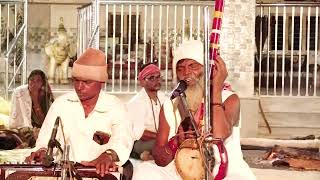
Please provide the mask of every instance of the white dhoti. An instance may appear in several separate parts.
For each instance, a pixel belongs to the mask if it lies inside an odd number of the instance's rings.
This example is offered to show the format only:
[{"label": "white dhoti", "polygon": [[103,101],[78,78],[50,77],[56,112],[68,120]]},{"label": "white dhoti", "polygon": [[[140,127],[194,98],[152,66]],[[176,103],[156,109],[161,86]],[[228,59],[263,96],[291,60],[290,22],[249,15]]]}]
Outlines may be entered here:
[{"label": "white dhoti", "polygon": [[149,162],[143,162],[138,165],[134,170],[133,172],[133,176],[132,180],[141,180],[145,179],[160,180],[180,180],[182,179],[178,173],[177,173],[174,162],[169,163],[166,167],[162,167],[158,166],[153,162],[147,161]]},{"label": "white dhoti", "polygon": [[[159,180],[183,180],[177,172],[176,169],[174,162],[169,163],[166,167],[162,167],[158,166],[153,162],[147,161],[149,162],[143,162],[141,163],[134,169],[133,176],[132,180],[142,180],[146,179]],[[235,168],[228,166],[233,169],[232,170],[227,172],[227,176],[223,179],[226,180],[256,180],[256,178],[246,163],[239,162],[238,166]]]}]

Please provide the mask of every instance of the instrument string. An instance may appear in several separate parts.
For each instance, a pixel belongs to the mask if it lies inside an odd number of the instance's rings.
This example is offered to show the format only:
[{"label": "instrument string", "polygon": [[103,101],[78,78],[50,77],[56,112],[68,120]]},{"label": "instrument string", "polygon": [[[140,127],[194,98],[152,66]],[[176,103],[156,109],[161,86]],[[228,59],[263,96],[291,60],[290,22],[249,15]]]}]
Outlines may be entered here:
[{"label": "instrument string", "polygon": [[214,178],[213,169],[211,172],[210,167],[207,160],[206,161],[206,157],[204,153],[205,151],[203,145],[206,142],[204,142],[207,137],[212,136],[214,135],[211,133],[205,133],[199,138],[200,142],[199,145],[200,143],[199,149],[202,160],[203,163],[204,161],[204,164],[211,177]]}]

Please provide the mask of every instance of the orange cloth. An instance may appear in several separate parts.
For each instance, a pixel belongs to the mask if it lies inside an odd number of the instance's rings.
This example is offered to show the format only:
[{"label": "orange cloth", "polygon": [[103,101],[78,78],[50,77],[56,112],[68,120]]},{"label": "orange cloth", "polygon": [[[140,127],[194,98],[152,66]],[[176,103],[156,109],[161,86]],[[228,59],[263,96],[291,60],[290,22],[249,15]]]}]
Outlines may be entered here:
[{"label": "orange cloth", "polygon": [[107,71],[106,58],[105,53],[97,49],[89,48],[74,62],[72,70],[72,76],[78,78],[86,79],[91,80],[102,82],[106,82],[108,78]]}]

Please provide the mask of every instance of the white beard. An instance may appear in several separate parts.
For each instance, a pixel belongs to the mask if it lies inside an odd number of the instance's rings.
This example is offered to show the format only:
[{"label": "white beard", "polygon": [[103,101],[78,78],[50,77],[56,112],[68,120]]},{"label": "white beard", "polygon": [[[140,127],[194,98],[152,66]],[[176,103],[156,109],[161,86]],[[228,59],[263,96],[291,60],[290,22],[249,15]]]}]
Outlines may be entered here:
[{"label": "white beard", "polygon": [[203,100],[204,88],[204,76],[202,75],[197,81],[198,83],[192,86],[188,86],[185,92],[186,96],[187,103],[189,107],[189,108],[192,112],[196,112],[198,109]]}]

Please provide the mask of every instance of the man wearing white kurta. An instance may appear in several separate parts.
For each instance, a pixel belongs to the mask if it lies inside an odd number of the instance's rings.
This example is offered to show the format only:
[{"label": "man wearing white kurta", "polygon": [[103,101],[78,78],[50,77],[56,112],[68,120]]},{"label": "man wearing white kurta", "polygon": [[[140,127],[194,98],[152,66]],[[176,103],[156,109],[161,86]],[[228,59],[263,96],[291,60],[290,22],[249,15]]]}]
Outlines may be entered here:
[{"label": "man wearing white kurta", "polygon": [[[81,163],[86,166],[95,166],[98,175],[103,176],[109,173],[109,169],[115,167],[116,165],[121,166],[128,160],[133,144],[131,128],[130,123],[127,119],[127,112],[125,107],[119,99],[102,91],[102,87],[107,79],[105,56],[103,52],[95,49],[89,48],[84,52],[74,64],[72,72],[73,79],[74,91],[61,96],[53,103],[47,115],[39,134],[39,137],[36,144],[37,151],[32,153],[26,160],[28,162],[43,158],[55,122],[57,117],[61,117],[61,122],[58,130],[57,139],[62,145],[70,145],[69,160]],[[102,132],[108,137],[102,137],[106,140],[100,144],[93,140],[95,135]]]},{"label": "man wearing white kurta", "polygon": [[[139,140],[142,136],[145,129],[152,132],[156,132],[159,124],[159,114],[161,106],[163,103],[166,96],[165,95],[162,91],[158,91],[157,94],[159,101],[155,102],[156,101],[150,101],[150,99],[144,88],[142,88],[128,103],[127,105],[129,114],[133,124],[133,131],[135,140]],[[153,116],[154,116],[155,120],[154,122]],[[154,110],[154,115],[153,113]]]},{"label": "man wearing white kurta", "polygon": [[161,78],[160,69],[155,65],[151,63],[142,66],[139,73],[138,79],[142,88],[135,96],[131,98],[127,105],[129,114],[129,118],[131,119],[133,127],[133,131],[135,142],[132,153],[131,157],[132,157],[144,160],[148,160],[150,158],[151,151],[155,141],[155,139],[159,124],[159,114],[161,106],[165,98],[165,94],[160,90],[161,86]]},{"label": "man wearing white kurta", "polygon": [[[229,159],[228,165],[225,163],[225,159],[221,158],[226,154],[219,150],[215,150],[215,160],[216,164],[212,173],[215,177],[214,180],[254,180],[255,178],[242,156],[239,133],[240,103],[238,96],[224,87],[224,82],[227,76],[225,64],[221,58],[217,57],[215,64],[215,68],[213,78],[213,83],[211,105],[214,113],[212,113],[210,119],[214,119],[213,124],[214,129],[211,133],[213,137],[223,140],[224,146],[220,144],[220,148],[225,146]],[[182,163],[178,166],[185,166],[186,172],[178,171],[174,160],[178,147],[185,139],[194,138],[190,131],[190,123],[185,130],[182,126],[182,112],[180,103],[177,99],[165,101],[160,112],[159,123],[159,130],[153,152],[156,164],[148,162],[141,163],[134,171],[133,180],[145,179],[162,180],[180,180],[191,176],[192,172],[199,172],[203,167],[195,166],[194,159],[189,154],[185,154],[185,160],[191,164]],[[204,125],[203,116],[203,93],[203,63],[204,65],[203,55],[204,51],[202,42],[193,40],[183,42],[176,50],[174,56],[174,66],[173,70],[176,71],[177,79],[185,81],[188,85],[185,92],[189,110],[193,115],[197,126],[201,134]],[[200,178],[198,175],[196,179]]]},{"label": "man wearing white kurta", "polygon": [[[116,96],[109,95],[102,91],[100,91],[98,100],[94,108],[87,118],[85,117],[82,105],[75,91],[63,95],[56,99],[49,111],[42,127],[35,147],[39,149],[47,146],[55,120],[58,116],[61,118],[64,132],[64,138],[62,132],[58,130],[57,139],[64,148],[64,144],[70,145],[70,155],[69,160],[77,162],[93,160],[108,149],[114,150],[117,154],[119,158],[118,165],[122,165],[128,160],[128,156],[131,150],[132,144],[132,139],[126,118],[127,116],[125,108],[122,102]],[[94,134],[98,131],[100,131],[110,135],[110,139],[107,144],[101,145],[93,140]],[[66,142],[63,141],[65,137]]]}]

